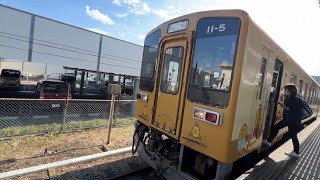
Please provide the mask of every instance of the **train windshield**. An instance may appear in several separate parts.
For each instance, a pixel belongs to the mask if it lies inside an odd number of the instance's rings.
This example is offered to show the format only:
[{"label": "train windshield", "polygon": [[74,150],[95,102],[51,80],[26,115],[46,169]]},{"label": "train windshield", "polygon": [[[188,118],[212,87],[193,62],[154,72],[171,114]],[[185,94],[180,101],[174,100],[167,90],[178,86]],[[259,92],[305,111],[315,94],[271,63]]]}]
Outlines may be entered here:
[{"label": "train windshield", "polygon": [[141,70],[140,89],[143,90],[147,91],[152,92],[154,88],[154,81],[155,65],[157,61],[159,44],[160,37],[161,33],[160,30],[158,30],[146,38],[144,47],[142,63]]},{"label": "train windshield", "polygon": [[240,27],[240,18],[205,18],[198,21],[197,29],[194,52],[189,80],[188,97],[190,101],[213,106],[224,107],[228,106],[230,95],[231,83],[236,52]]}]

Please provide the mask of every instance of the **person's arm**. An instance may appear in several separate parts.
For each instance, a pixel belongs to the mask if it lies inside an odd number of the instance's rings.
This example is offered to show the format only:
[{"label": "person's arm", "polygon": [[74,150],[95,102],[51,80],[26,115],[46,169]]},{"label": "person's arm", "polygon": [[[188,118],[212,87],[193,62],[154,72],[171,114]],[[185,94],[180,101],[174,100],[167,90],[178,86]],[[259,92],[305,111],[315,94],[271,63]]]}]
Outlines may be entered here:
[{"label": "person's arm", "polygon": [[284,110],[289,111],[290,109],[290,108],[284,105],[283,102],[279,101],[281,102],[278,102],[278,103]]},{"label": "person's arm", "polygon": [[282,102],[278,103],[287,111],[295,112],[299,110],[299,102],[295,99],[288,99],[286,103],[286,104],[285,106]]}]

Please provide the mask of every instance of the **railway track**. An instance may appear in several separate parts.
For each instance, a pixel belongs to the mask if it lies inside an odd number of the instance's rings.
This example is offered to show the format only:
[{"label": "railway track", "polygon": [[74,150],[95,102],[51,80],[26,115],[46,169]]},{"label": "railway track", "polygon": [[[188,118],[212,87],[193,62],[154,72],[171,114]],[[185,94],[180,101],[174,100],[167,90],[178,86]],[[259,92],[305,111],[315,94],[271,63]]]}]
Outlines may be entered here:
[{"label": "railway track", "polygon": [[129,171],[126,173],[121,174],[113,177],[110,179],[117,180],[133,180],[131,179],[138,180],[152,180],[156,179],[156,176],[154,170],[149,166],[145,166],[147,167],[143,167],[136,170]]}]

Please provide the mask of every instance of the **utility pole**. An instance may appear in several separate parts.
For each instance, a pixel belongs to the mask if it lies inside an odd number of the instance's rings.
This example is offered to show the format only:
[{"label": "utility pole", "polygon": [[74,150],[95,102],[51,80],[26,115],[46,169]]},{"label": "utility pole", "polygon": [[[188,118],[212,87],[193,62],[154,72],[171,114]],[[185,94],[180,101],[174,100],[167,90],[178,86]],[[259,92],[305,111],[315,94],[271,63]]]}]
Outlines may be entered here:
[{"label": "utility pole", "polygon": [[0,57],[0,69],[2,69],[2,62],[4,62],[4,58]]}]

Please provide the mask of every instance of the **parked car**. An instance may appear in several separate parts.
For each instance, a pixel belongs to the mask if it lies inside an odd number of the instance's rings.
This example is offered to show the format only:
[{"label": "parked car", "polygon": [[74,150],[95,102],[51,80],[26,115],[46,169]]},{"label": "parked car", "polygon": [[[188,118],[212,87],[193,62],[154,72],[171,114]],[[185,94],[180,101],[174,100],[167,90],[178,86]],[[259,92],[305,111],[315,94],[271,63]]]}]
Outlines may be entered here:
[{"label": "parked car", "polygon": [[40,116],[50,116],[51,119],[55,119],[58,120],[62,117],[63,111],[67,101],[66,100],[67,98],[71,99],[70,87],[68,83],[58,80],[41,80],[37,83],[36,88],[36,98],[38,99],[42,99],[42,101],[36,101],[37,105],[37,108],[31,108],[31,113]]},{"label": "parked car", "polygon": [[71,99],[71,95],[70,86],[68,83],[58,80],[42,80],[37,83],[36,88],[37,94],[37,98],[44,99],[66,99],[67,97],[70,99]]},{"label": "parked car", "polygon": [[0,88],[9,89],[20,89],[21,81],[20,83],[21,73],[19,70],[9,69],[3,69],[1,70],[0,79]]}]

